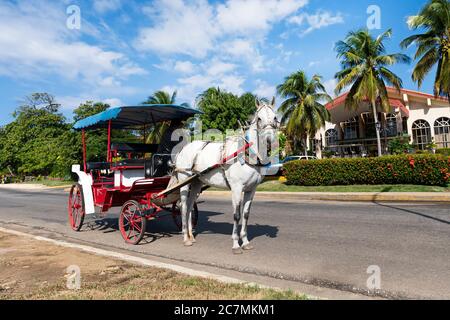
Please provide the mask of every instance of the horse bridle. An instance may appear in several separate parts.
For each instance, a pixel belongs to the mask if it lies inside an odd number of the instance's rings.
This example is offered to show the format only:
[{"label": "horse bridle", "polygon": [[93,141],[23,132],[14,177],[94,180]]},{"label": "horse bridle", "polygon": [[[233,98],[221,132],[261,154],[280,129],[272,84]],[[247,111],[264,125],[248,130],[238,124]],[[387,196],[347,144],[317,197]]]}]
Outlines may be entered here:
[{"label": "horse bridle", "polygon": [[[241,126],[244,132],[251,129],[250,128],[251,126],[256,123],[257,127],[258,128],[254,129],[256,131],[269,129],[276,130],[278,122],[276,120],[276,124],[270,123],[267,124],[263,127],[259,127],[257,122],[259,118],[258,114],[260,110],[264,108],[269,108],[272,110],[271,106],[266,105],[262,105],[264,106],[259,107],[256,113],[254,118],[250,123],[249,125],[245,127]],[[255,154],[257,158],[257,162],[256,166],[266,166],[262,164],[262,160],[263,160],[259,152],[255,152],[251,147],[247,150]],[[245,133],[242,137],[245,142],[249,144],[249,140],[246,134]],[[259,150],[259,137],[256,142],[257,142],[257,150]]]}]

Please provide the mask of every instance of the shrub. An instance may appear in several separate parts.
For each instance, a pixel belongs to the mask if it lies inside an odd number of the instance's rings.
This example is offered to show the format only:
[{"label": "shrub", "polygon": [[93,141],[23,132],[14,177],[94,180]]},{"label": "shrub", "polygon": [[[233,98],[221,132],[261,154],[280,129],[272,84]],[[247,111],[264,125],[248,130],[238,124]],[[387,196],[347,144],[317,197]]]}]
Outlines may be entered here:
[{"label": "shrub", "polygon": [[450,157],[446,157],[439,155],[424,154],[422,155],[402,155],[388,156],[376,158],[356,158],[328,159],[313,161],[296,161],[285,164],[284,169],[284,173],[287,179],[287,184],[294,185],[314,186],[333,185],[345,185],[366,184],[370,185],[383,184],[405,184],[428,185],[446,185],[450,178]]},{"label": "shrub", "polygon": [[436,152],[436,154],[441,154],[445,156],[450,156],[450,148],[440,148],[442,149],[437,149]]}]

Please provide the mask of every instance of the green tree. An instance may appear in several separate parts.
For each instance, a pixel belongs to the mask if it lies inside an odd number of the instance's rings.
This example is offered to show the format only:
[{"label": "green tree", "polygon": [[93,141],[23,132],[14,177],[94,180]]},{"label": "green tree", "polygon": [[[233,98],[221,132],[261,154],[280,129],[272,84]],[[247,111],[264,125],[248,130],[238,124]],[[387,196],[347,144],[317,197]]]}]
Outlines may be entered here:
[{"label": "green tree", "polygon": [[161,91],[157,91],[147,98],[148,99],[142,103],[147,104],[169,104],[167,105],[175,104],[176,100],[177,92],[175,91],[171,94],[165,91],[159,90]]},{"label": "green tree", "polygon": [[304,141],[305,153],[307,155],[307,140],[308,136],[313,137],[320,128],[326,125],[324,123],[330,119],[330,115],[323,103],[331,100],[331,98],[327,93],[321,81],[321,77],[315,74],[310,80],[303,71],[297,71],[285,78],[284,82],[277,87],[277,91],[280,96],[285,99],[280,106],[279,110],[282,114],[281,123],[286,126],[286,132],[296,148],[297,144],[297,137]]},{"label": "green tree", "polygon": [[[89,130],[86,134],[86,157],[88,162],[99,162],[106,161],[107,145],[107,131],[103,129],[96,130]],[[74,123],[85,118],[96,114],[105,111],[111,107],[107,104],[99,102],[87,101],[80,104],[73,112],[73,117]],[[79,131],[76,135],[77,142],[74,146],[74,149],[78,150],[78,159],[82,159],[82,151],[81,134]]]},{"label": "green tree", "polygon": [[91,116],[104,111],[111,107],[109,106],[111,105],[100,102],[87,101],[83,103],[79,105],[80,106],[73,110],[73,121],[76,122],[87,117]]},{"label": "green tree", "polygon": [[[153,95],[149,96],[146,101],[143,102],[143,104],[153,104],[168,105],[172,105],[176,104],[177,91],[175,91],[171,94],[165,91],[159,90],[161,91],[156,91]],[[162,122],[153,125],[149,131],[146,139],[146,143],[158,143],[162,136],[169,126],[170,122]],[[188,108],[190,104],[184,103],[180,105]]]},{"label": "green tree", "polygon": [[390,108],[386,84],[394,86],[399,92],[402,85],[402,80],[386,67],[399,63],[410,63],[410,58],[402,53],[387,54],[385,48],[384,41],[392,36],[392,32],[390,29],[375,38],[366,30],[361,30],[349,33],[344,41],[339,41],[336,45],[337,56],[341,61],[342,70],[338,72],[335,76],[338,81],[336,88],[336,93],[340,93],[344,88],[351,87],[345,102],[345,106],[350,109],[356,109],[362,101],[367,101],[371,104],[376,126],[376,131],[378,150],[378,156],[382,155],[380,135],[380,129],[378,124],[377,105],[386,113]]},{"label": "green tree", "polygon": [[238,96],[228,92],[222,91],[218,88],[209,88],[198,96],[198,103],[199,109],[204,113],[200,115],[203,130],[213,129],[217,129],[225,133],[227,129],[231,129],[235,130],[239,128],[239,122],[243,123],[249,120],[250,116],[254,114],[256,110],[255,100],[256,96],[250,93],[246,93],[240,96]]},{"label": "green tree", "polygon": [[450,103],[450,1],[446,0],[431,0],[417,15],[408,17],[408,24],[411,29],[416,30],[420,28],[424,29],[424,33],[413,35],[405,39],[401,43],[402,47],[406,48],[414,44],[418,45],[415,55],[415,59],[419,59],[413,71],[412,78],[420,86],[433,67],[437,65],[434,83],[434,92],[435,96],[446,96]]},{"label": "green tree", "polygon": [[75,160],[75,154],[72,149],[74,141],[74,136],[69,129],[69,125],[65,122],[65,118],[59,113],[59,106],[50,94],[40,93],[27,97],[27,102],[18,108],[13,114],[14,120],[3,128],[0,137],[0,168],[7,168],[9,165],[14,171],[20,175],[44,175],[63,176],[68,174],[70,166]]}]

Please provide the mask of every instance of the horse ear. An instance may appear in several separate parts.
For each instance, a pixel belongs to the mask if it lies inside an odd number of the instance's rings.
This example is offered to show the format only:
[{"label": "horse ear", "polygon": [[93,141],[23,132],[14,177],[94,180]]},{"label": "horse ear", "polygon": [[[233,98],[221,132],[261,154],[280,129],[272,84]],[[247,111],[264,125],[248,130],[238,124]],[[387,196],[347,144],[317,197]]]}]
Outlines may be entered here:
[{"label": "horse ear", "polygon": [[255,104],[258,109],[260,106],[260,102],[258,98],[256,96],[255,100]]},{"label": "horse ear", "polygon": [[275,106],[275,97],[274,95],[271,103],[272,108],[276,107]]}]

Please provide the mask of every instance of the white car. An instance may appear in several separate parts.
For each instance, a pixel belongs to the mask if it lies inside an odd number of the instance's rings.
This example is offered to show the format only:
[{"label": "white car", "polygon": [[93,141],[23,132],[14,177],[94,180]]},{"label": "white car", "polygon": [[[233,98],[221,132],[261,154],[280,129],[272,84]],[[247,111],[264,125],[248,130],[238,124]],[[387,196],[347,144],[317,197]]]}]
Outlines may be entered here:
[{"label": "white car", "polygon": [[280,162],[280,163],[272,165],[271,168],[277,168],[281,169],[283,166],[285,164],[289,162],[301,160],[318,160],[318,158],[314,156],[289,156]]}]

